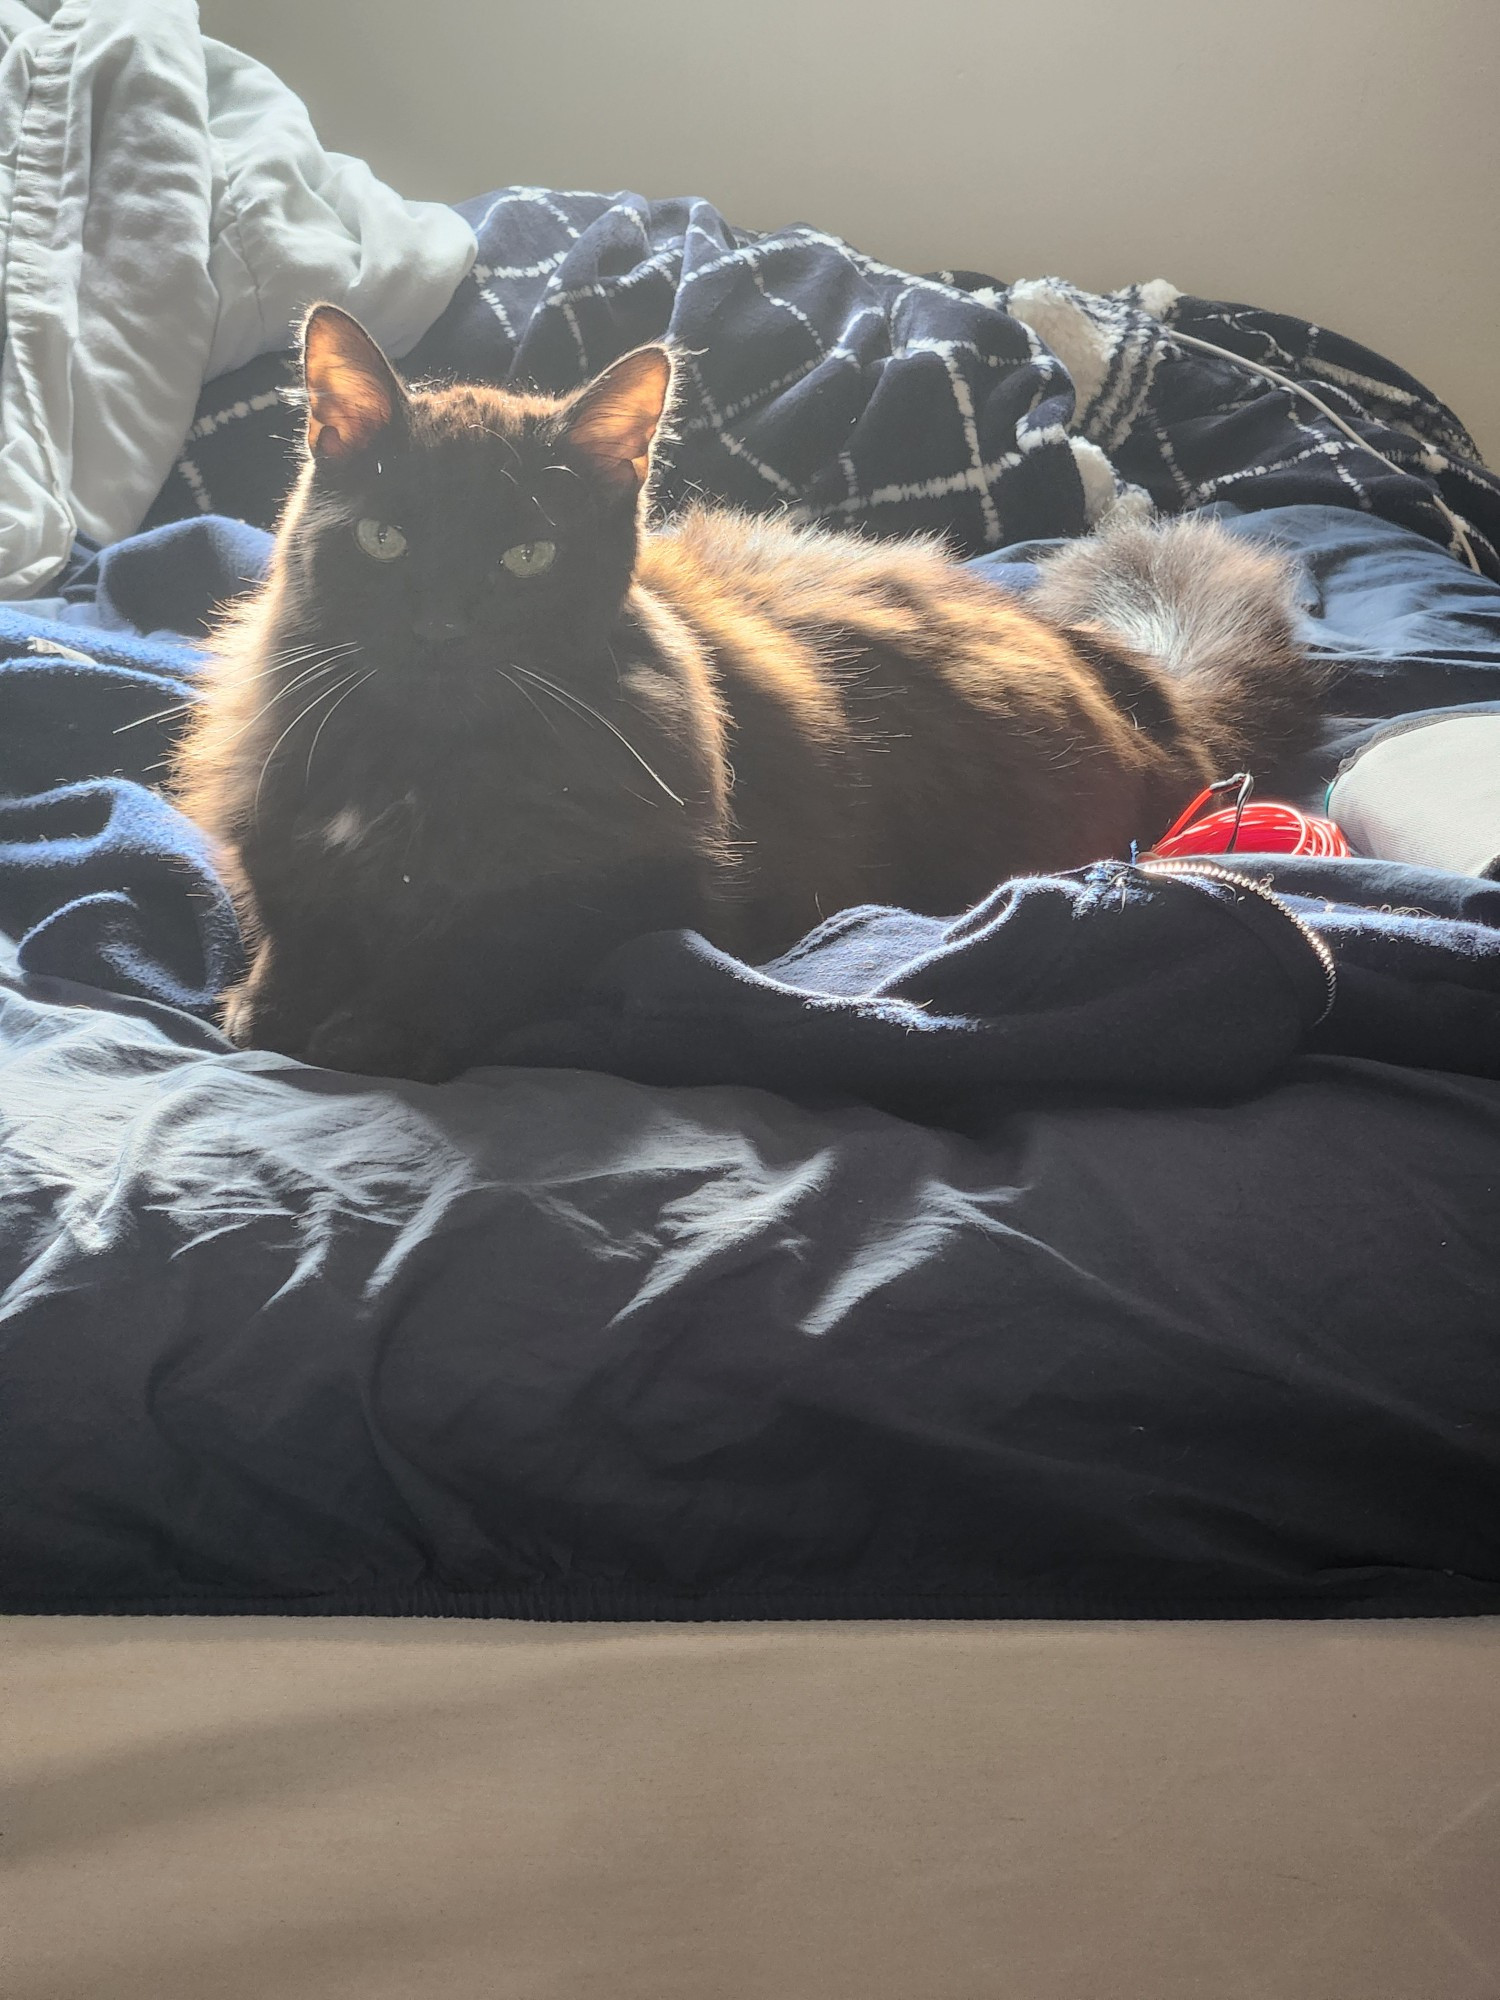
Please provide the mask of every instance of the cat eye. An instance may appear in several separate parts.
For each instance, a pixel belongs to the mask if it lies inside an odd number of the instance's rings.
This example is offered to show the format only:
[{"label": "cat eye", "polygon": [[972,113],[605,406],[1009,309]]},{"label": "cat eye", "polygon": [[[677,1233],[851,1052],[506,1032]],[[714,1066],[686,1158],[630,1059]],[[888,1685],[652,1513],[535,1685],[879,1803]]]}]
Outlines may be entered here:
[{"label": "cat eye", "polygon": [[407,547],[406,538],[398,528],[377,521],[371,518],[363,518],[356,523],[355,538],[362,551],[376,561],[389,562],[399,557]]},{"label": "cat eye", "polygon": [[547,539],[514,545],[503,552],[501,559],[503,566],[514,575],[521,577],[536,575],[549,568],[553,562],[556,554],[556,545]]}]

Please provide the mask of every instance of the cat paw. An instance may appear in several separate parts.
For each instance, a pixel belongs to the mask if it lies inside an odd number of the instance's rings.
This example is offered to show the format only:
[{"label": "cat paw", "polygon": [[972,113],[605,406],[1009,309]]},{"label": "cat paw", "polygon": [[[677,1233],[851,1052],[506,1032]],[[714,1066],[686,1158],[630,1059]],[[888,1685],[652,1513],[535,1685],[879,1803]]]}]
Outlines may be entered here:
[{"label": "cat paw", "polygon": [[225,1035],[240,1048],[254,1047],[257,1011],[253,996],[244,985],[230,991],[223,999],[219,1007],[218,1024]]},{"label": "cat paw", "polygon": [[303,1059],[315,1066],[361,1075],[401,1078],[424,1082],[441,1082],[455,1074],[458,1066],[449,1052],[437,1044],[418,1044],[393,1025],[362,1016],[352,1008],[339,1009],[322,1021],[308,1037]]}]

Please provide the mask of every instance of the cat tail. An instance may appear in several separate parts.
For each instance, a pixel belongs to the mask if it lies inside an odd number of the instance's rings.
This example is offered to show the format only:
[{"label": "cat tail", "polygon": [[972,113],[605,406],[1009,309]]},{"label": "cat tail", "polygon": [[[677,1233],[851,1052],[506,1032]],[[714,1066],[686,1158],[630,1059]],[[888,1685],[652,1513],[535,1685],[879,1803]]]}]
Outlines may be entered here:
[{"label": "cat tail", "polygon": [[1235,537],[1211,520],[1189,515],[1167,520],[1120,519],[1067,546],[1046,564],[1029,606],[1053,623],[1102,634],[1153,661],[1170,676],[1184,724],[1221,777],[1241,769],[1264,770],[1309,734],[1325,676],[1297,638],[1296,568],[1285,558]]}]

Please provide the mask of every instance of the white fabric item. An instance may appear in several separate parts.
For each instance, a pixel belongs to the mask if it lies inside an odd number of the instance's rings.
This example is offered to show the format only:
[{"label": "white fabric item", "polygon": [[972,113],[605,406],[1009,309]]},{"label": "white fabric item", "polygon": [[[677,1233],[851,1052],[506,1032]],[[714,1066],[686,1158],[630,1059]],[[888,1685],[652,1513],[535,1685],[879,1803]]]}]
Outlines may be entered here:
[{"label": "white fabric item", "polygon": [[65,562],[76,531],[108,543],[135,530],[181,449],[203,381],[287,343],[297,317],[314,299],[331,298],[358,315],[391,353],[403,354],[442,311],[477,252],[472,230],[452,209],[402,200],[361,162],[322,150],[303,104],[262,65],[201,35],[194,0],[0,0],[0,599],[36,593]]},{"label": "white fabric item", "polygon": [[1400,721],[1371,740],[1342,767],[1328,795],[1327,811],[1346,835],[1355,853],[1430,868],[1500,879],[1500,712],[1467,710],[1416,721]]}]

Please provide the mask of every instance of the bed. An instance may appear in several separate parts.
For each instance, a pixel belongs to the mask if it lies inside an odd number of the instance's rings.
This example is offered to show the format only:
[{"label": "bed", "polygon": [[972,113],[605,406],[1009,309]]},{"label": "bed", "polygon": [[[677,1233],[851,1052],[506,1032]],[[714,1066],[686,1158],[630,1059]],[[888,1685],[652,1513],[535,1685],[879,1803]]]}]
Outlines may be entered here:
[{"label": "bed", "polygon": [[[1403,1737],[1355,1815],[1396,1828],[1379,1866],[1459,1854],[1446,1888],[1412,1862],[1432,1985],[1346,1937],[1386,1880],[1347,1855],[1322,1880],[1331,1945],[1276,1969],[1274,1893],[1134,1961],[1107,1990],[1333,1995],[1499,1990],[1467,1842],[1492,1859],[1500,1611],[1500,884],[1368,858],[1237,857],[1253,891],[1129,858],[1003,886],[976,913],[943,924],[894,910],[836,916],[777,965],[750,969],[678,934],[634,941],[605,965],[566,1019],[537,1024],[504,1060],[440,1088],[343,1076],[229,1048],[209,1018],[240,939],[201,842],[154,792],[213,605],[249,585],[290,472],[284,353],[212,382],[142,533],[100,549],[79,544],[49,597],[0,611],[0,1601],[40,1771],[73,1727],[68,1676],[145,1678],[119,1711],[133,1744],[163,1727],[200,1672],[236,1690],[202,1728],[223,1732],[241,1700],[320,1741],[322,1696],[301,1717],[299,1676],[363,1675],[399,1726],[480,1661],[526,1686],[507,1713],[524,1734],[563,1660],[588,1661],[587,1738],[620,1745],[609,1661],[727,1707],[687,1822],[728,1839],[717,1787],[738,1704],[810,1701],[808,1732],[857,1657],[894,1777],[885,1816],[945,1808],[910,1775],[983,1707],[986,1687],[1044,1713],[1051,1677],[1075,1692],[1078,1732],[1059,1724],[1016,1818],[1045,1828],[1055,1879],[1100,1896],[1072,1956],[1039,1952],[1031,1992],[1086,1986],[1154,1897],[1178,1927],[1187,1906],[1137,1850],[1101,1889],[1049,1789],[1100,1706],[1124,1701],[1118,1784],[1171,1801],[1119,1826],[1198,1825],[1185,1801],[1194,1784],[1238,1798],[1259,1756],[1226,1725],[1223,1689],[1259,1683],[1293,1746],[1331,1741],[1326,1696],[1361,1689],[1353,1710],[1391,1745],[1416,1679],[1445,1688],[1443,1756],[1465,1765],[1419,1812],[1411,1771],[1430,1775],[1431,1738]],[[1103,300],[1057,282],[913,278],[811,231],[738,232],[705,204],[508,189],[464,209],[478,261],[402,366],[563,387],[640,339],[671,331],[696,358],[665,499],[699,489],[874,532],[938,531],[1006,588],[1026,589],[1038,542],[1080,532],[1115,505],[1210,506],[1302,564],[1307,632],[1332,669],[1315,749],[1267,787],[1315,808],[1347,758],[1414,715],[1500,708],[1500,483],[1417,382],[1356,346],[1281,317],[1141,286]],[[560,1954],[539,1921],[526,1992],[915,1991],[893,1963],[859,1978],[846,1939],[870,1919],[790,1932],[834,1971],[660,1953],[611,1905],[596,1960]],[[636,1767],[605,1757],[590,1839],[628,1820]],[[1193,338],[1317,383],[1348,430]],[[295,1968],[221,1991],[410,1991]],[[1271,1866],[1248,1806],[1208,1882]],[[718,1880],[704,1907],[741,1941],[768,1911]],[[202,1991],[190,1963],[145,1953],[132,1988]],[[89,1990],[35,1935],[29,1994]],[[1138,1705],[1176,1687],[1185,1735],[1135,1735]],[[161,1825],[141,1764],[118,1829]],[[398,1616],[578,1626],[578,1635],[489,1624],[381,1626]],[[1282,1829],[1317,1819],[1306,1787],[1287,1794]],[[1339,1784],[1357,1790],[1361,1748],[1340,1738]],[[445,1991],[497,1991],[477,1959]],[[970,1961],[921,1990],[972,1992]],[[869,1880],[910,1862],[909,1824]]]}]

